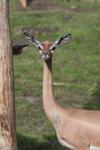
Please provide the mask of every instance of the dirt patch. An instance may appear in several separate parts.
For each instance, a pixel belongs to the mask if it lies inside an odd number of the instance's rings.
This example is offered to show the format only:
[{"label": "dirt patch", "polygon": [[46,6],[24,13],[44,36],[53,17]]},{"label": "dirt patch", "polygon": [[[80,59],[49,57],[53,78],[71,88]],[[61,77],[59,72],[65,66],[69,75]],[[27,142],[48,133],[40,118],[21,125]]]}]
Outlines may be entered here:
[{"label": "dirt patch", "polygon": [[[53,0],[28,0],[28,6],[27,8],[23,8],[21,5],[20,0],[18,4],[17,2],[14,7],[18,10],[21,11],[26,11],[30,10],[35,11],[40,11],[44,10],[42,11],[47,11],[51,12],[55,10],[56,9],[58,11],[62,11],[63,13],[74,12],[78,13],[81,12],[91,13],[91,12],[95,11],[95,8],[83,7],[82,9],[81,7],[76,5],[72,5],[69,7],[67,7],[68,1],[65,1],[67,2],[63,4],[63,0],[61,5],[57,4],[54,3]],[[13,8],[12,4],[10,4],[10,8]]]},{"label": "dirt patch", "polygon": [[42,97],[36,97],[30,96],[26,96],[23,98],[29,102],[29,103],[34,104],[35,102],[42,101]]},{"label": "dirt patch", "polygon": [[31,4],[31,8],[34,10],[46,10],[50,9],[54,6],[51,0],[33,0]]},{"label": "dirt patch", "polygon": [[53,8],[54,6],[53,2],[50,0],[29,0],[28,3],[28,7],[27,8],[23,8],[19,2],[19,5],[17,5],[17,9],[20,10],[24,10],[28,9],[35,10],[49,10]]},{"label": "dirt patch", "polygon": [[54,27],[50,28],[47,27],[43,28],[31,28],[27,27],[29,28],[24,28],[18,29],[17,33],[18,32],[23,32],[21,33],[26,32],[33,34],[31,35],[38,36],[42,36],[40,35],[44,36],[48,34],[49,35],[53,33],[54,32],[56,32],[60,29],[58,27]]}]

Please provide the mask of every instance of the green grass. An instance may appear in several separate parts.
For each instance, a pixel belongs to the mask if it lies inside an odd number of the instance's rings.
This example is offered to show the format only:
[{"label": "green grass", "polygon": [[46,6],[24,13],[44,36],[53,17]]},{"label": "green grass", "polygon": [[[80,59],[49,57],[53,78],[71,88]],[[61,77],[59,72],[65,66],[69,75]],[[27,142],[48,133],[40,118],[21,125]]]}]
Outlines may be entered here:
[{"label": "green grass", "polygon": [[[10,19],[11,29],[13,41],[22,42],[27,42],[23,35],[23,31],[31,29],[36,35],[36,38],[41,41],[46,39],[55,41],[61,34],[72,33],[72,40],[67,44],[58,48],[55,53],[53,57],[53,71],[54,89],[54,93],[56,98],[62,106],[67,107],[79,107],[91,109],[100,109],[100,58],[100,3],[90,3],[88,4],[83,2],[79,3],[72,2],[68,4],[62,3],[55,0],[56,5],[53,9],[53,11],[32,11],[31,9],[23,10],[19,11],[18,6],[16,8],[12,0],[11,9],[10,14]],[[14,70],[15,86],[16,106],[17,122],[18,142],[19,150],[45,149],[52,150],[54,149],[63,150],[63,147],[60,147],[56,140],[55,132],[51,124],[46,117],[43,109],[42,100],[42,61],[35,47],[31,46],[26,48],[22,55],[14,57]],[[62,83],[60,85],[56,83]],[[53,143],[53,145],[49,144]]]},{"label": "green grass", "polygon": [[25,135],[17,134],[18,142],[18,147],[19,149],[17,150],[34,150],[32,149],[39,150],[54,150],[56,149],[61,150],[59,149],[65,150],[64,146],[62,149],[62,147],[58,142],[56,137],[55,134],[52,134],[44,135],[44,138],[41,138],[41,136],[29,136]]}]

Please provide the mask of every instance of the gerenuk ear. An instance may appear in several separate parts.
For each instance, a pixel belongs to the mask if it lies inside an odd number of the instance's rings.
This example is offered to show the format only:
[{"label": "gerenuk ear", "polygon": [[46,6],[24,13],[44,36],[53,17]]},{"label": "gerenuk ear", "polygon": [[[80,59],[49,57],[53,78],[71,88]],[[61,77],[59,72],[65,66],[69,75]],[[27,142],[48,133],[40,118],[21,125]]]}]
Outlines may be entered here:
[{"label": "gerenuk ear", "polygon": [[24,33],[25,36],[29,41],[30,42],[35,45],[38,49],[43,49],[43,47],[41,43],[34,38],[34,36],[32,36],[32,35],[25,32]]},{"label": "gerenuk ear", "polygon": [[54,50],[60,45],[67,42],[71,39],[71,34],[66,34],[68,35],[65,35],[61,37],[53,43],[53,44],[50,48],[50,50]]}]

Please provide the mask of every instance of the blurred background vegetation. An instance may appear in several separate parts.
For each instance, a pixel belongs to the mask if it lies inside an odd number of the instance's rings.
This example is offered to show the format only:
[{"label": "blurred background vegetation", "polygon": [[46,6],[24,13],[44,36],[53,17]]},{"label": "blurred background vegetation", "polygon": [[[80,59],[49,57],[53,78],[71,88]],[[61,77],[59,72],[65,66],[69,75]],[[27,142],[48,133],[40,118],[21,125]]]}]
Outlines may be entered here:
[{"label": "blurred background vegetation", "polygon": [[[56,98],[59,102],[59,104],[67,108],[70,107],[74,107],[88,109],[96,109],[100,110],[100,5],[99,0],[58,0],[36,0],[30,1],[29,5],[25,8],[21,6],[20,0],[10,0],[10,21],[12,37],[13,43],[27,43],[27,40],[24,38],[23,33],[24,31],[31,32],[37,39],[41,41],[46,39],[54,41],[60,36],[68,33],[72,33],[72,40],[67,44],[57,49],[54,55],[53,60],[53,70],[54,92]],[[34,46],[30,46],[23,51],[22,55],[14,57],[14,70],[15,86],[16,108],[17,132],[18,146],[18,150],[52,150],[56,149],[61,150],[66,149],[60,145],[57,140],[55,132],[51,124],[46,117],[43,109],[42,100],[42,61],[38,53],[38,52]]]}]

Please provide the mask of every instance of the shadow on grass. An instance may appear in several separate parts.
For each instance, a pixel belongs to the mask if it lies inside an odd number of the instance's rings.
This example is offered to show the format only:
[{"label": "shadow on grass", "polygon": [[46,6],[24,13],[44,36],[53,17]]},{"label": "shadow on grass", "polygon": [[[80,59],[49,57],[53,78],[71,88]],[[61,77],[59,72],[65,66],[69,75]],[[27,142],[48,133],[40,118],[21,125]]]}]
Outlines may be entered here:
[{"label": "shadow on grass", "polygon": [[83,106],[83,108],[91,110],[100,110],[100,101],[95,100],[91,100]]},{"label": "shadow on grass", "polygon": [[38,136],[34,137],[30,137],[26,135],[23,135],[18,133],[17,135],[18,149],[19,150],[57,150],[55,149],[60,150],[66,150],[64,149],[69,150],[67,149],[66,148],[61,146],[58,142],[56,135],[45,135],[42,137],[40,136],[36,137]]}]

